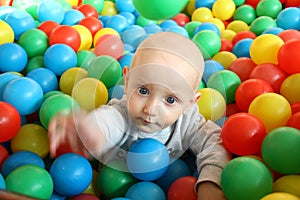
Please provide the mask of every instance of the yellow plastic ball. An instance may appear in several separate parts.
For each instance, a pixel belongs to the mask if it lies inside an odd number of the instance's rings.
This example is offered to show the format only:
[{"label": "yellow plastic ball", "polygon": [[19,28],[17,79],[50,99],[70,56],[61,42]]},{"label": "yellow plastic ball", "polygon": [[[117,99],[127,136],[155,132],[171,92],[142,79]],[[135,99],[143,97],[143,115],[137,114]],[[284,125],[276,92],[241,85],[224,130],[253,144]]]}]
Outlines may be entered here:
[{"label": "yellow plastic ball", "polygon": [[12,28],[11,28],[9,24],[8,24],[4,21],[0,20],[0,45],[6,43],[13,42],[14,40],[14,32]]},{"label": "yellow plastic ball", "polygon": [[88,111],[91,111],[97,108],[101,105],[103,105],[107,103],[108,99],[108,91],[106,87],[100,80],[93,78],[84,78],[76,83],[73,88],[71,96],[78,102],[81,107]]},{"label": "yellow plastic ball", "polygon": [[228,30],[231,30],[235,32],[236,33],[238,33],[242,31],[246,31],[250,29],[249,28],[248,24],[243,21],[239,20],[235,20],[231,22],[226,26],[227,31]]},{"label": "yellow plastic ball", "polygon": [[112,16],[118,14],[118,11],[114,2],[110,1],[104,1],[104,6],[101,12],[101,15],[104,16]]},{"label": "yellow plastic ball", "polygon": [[212,59],[216,61],[217,61],[222,64],[225,69],[229,69],[229,68],[232,63],[233,62],[237,59],[236,55],[231,52],[227,51],[222,51],[218,52],[218,53],[214,55]]},{"label": "yellow plastic ball", "polygon": [[299,198],[298,197],[288,193],[276,192],[278,193],[272,193],[267,195],[260,199],[263,200],[299,200]]},{"label": "yellow plastic ball", "polygon": [[80,36],[81,40],[80,46],[78,50],[78,51],[83,50],[88,50],[90,49],[92,45],[93,39],[92,35],[88,28],[82,25],[78,25],[80,24],[76,25],[71,26],[76,30],[77,30]]},{"label": "yellow plastic ball", "polygon": [[92,194],[98,196],[100,196],[101,195],[97,185],[97,179],[98,173],[97,171],[93,169],[92,172],[93,176],[92,174],[92,180],[90,184],[83,193],[84,194]]},{"label": "yellow plastic ball", "polygon": [[189,0],[186,6],[186,8],[185,8],[189,15],[192,15],[196,8],[195,7],[196,0]]},{"label": "yellow plastic ball", "polygon": [[78,0],[66,0],[66,2],[67,2],[72,6],[77,6],[79,2]]},{"label": "yellow plastic ball", "polygon": [[278,64],[278,52],[280,48],[284,43],[284,42],[279,36],[272,34],[262,34],[254,39],[250,46],[250,56],[251,58],[257,65],[265,63],[269,63]]},{"label": "yellow plastic ball", "polygon": [[40,156],[41,158],[45,158],[48,155],[49,151],[49,142],[47,130],[45,128],[38,124],[26,124],[22,126],[21,126],[16,136],[12,139],[10,144],[12,152],[15,152],[24,150],[33,152]]},{"label": "yellow plastic ball", "polygon": [[203,7],[199,7],[201,8],[198,8],[193,12],[191,17],[192,21],[206,22],[208,19],[213,18],[213,14],[211,10],[209,8]]},{"label": "yellow plastic ball", "polygon": [[210,88],[204,88],[199,90],[198,90],[201,94],[201,95],[197,103],[199,109],[199,113],[203,115],[207,120],[217,121],[218,120],[224,116],[226,109],[226,103],[224,98],[217,90]]},{"label": "yellow plastic ball", "polygon": [[110,28],[106,27],[108,28],[103,28],[96,32],[94,36],[93,43],[94,47],[95,46],[97,41],[99,38],[100,37],[106,34],[112,34],[117,36],[120,37],[119,33],[114,29],[112,28]]},{"label": "yellow plastic ball", "polygon": [[86,69],[77,67],[73,67],[65,71],[60,78],[59,82],[59,86],[61,91],[66,94],[71,95],[74,85],[80,80],[87,77],[88,75],[88,73]]},{"label": "yellow plastic ball", "polygon": [[280,94],[284,96],[289,102],[291,104],[295,103],[300,102],[300,73],[296,73],[298,74],[293,74],[287,77],[282,83],[280,89]]},{"label": "yellow plastic ball", "polygon": [[214,24],[219,28],[219,29],[221,33],[224,29],[225,31],[225,26],[222,20],[221,20],[217,18],[213,17],[214,18],[210,18],[206,21],[209,22],[210,22]]},{"label": "yellow plastic ball", "polygon": [[221,20],[226,20],[231,19],[236,9],[236,6],[233,0],[216,0],[212,7],[212,12],[215,17],[220,19]]},{"label": "yellow plastic ball", "polygon": [[226,29],[222,31],[221,30],[220,37],[221,39],[225,39],[229,41],[232,41],[234,37],[236,34],[237,33],[232,30],[228,30]]},{"label": "yellow plastic ball", "polygon": [[269,132],[274,129],[286,125],[286,123],[291,116],[292,113],[290,104],[289,103],[282,95],[275,93],[265,93],[256,97],[250,104],[248,111],[248,113],[253,115],[259,118],[263,123],[265,127],[267,132]]},{"label": "yellow plastic ball", "polygon": [[300,175],[286,175],[279,178],[274,182],[273,187],[273,192],[283,192],[291,194],[296,196],[300,198]]}]

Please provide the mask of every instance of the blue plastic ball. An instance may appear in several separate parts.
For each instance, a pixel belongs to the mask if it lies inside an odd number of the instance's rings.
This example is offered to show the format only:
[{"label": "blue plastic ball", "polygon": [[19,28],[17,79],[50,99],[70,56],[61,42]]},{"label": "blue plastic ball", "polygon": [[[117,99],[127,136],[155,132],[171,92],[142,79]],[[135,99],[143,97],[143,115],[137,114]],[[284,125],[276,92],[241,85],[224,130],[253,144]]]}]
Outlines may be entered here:
[{"label": "blue plastic ball", "polygon": [[7,15],[8,14],[12,12],[17,10],[17,8],[10,6],[0,6],[0,20],[5,20],[5,18]]},{"label": "blue plastic ball", "polygon": [[106,20],[105,25],[106,28],[112,28],[118,32],[119,33],[120,33],[125,29],[128,27],[128,23],[126,18],[123,16],[118,14],[113,16],[112,16],[108,19]]},{"label": "blue plastic ball", "polygon": [[6,72],[1,74],[0,75],[0,101],[3,101],[3,92],[5,87],[10,81],[20,77],[21,76],[10,72]]},{"label": "blue plastic ball", "polygon": [[114,86],[108,89],[108,99],[110,100],[114,98],[119,99],[121,99],[124,95],[124,85],[118,85]]},{"label": "blue plastic ball", "polygon": [[39,109],[42,103],[43,99],[43,91],[40,85],[35,81],[30,78],[26,77],[20,77],[9,82],[4,89],[3,94],[3,100],[8,103],[9,103],[15,107],[21,115],[28,115],[33,113]]},{"label": "blue plastic ball", "polygon": [[159,25],[162,29],[164,31],[171,28],[171,27],[178,26],[177,22],[171,19],[169,19],[162,21]]},{"label": "blue plastic ball", "polygon": [[132,0],[115,0],[115,5],[118,11],[121,12],[131,12],[131,13],[135,11],[135,8],[133,4]]},{"label": "blue plastic ball", "polygon": [[44,55],[44,61],[46,68],[50,69],[52,71],[57,75],[60,76],[67,70],[71,68],[76,66],[77,62],[77,56],[75,51],[69,46],[65,44],[54,44],[47,49]]},{"label": "blue plastic ball", "polygon": [[77,24],[84,18],[85,18],[84,14],[78,10],[72,9],[65,11],[63,22],[62,20],[61,24],[63,25],[67,25],[72,26]]},{"label": "blue plastic ball", "polygon": [[285,30],[290,29],[300,30],[300,9],[295,7],[289,7],[284,9],[277,15],[276,22],[277,26]]},{"label": "blue plastic ball", "polygon": [[150,181],[155,180],[162,176],[166,171],[168,167],[170,158],[168,151],[164,144],[159,141],[155,139],[149,138],[145,138],[137,141],[130,147],[127,157],[127,162],[128,170],[138,179],[145,181]]},{"label": "blue plastic ball", "polygon": [[50,70],[46,68],[37,68],[27,73],[26,77],[28,77],[36,81],[41,87],[44,93],[44,94],[51,91],[56,90],[57,90],[58,86],[58,80],[55,74]]},{"label": "blue plastic ball", "polygon": [[196,28],[194,32],[194,35],[200,31],[205,30],[210,30],[214,32],[219,36],[220,36],[220,31],[218,27],[216,27],[218,26],[210,22],[205,22],[203,23],[202,23],[198,26]]},{"label": "blue plastic ball", "polygon": [[1,172],[4,177],[7,177],[11,171],[12,171],[18,167],[22,166],[23,165],[30,164],[38,166],[42,168],[45,168],[45,164],[42,158],[35,153],[30,151],[28,151],[22,150],[24,151],[19,151],[12,154],[5,160],[2,166]]},{"label": "blue plastic ball", "polygon": [[63,21],[65,12],[64,13],[64,9],[59,2],[51,0],[47,0],[49,1],[41,1],[41,3],[38,7],[37,11],[37,15],[39,22],[49,21],[50,20],[58,23],[59,25]]},{"label": "blue plastic ball", "polygon": [[79,194],[83,192],[90,184],[92,180],[92,169],[91,165],[87,159],[82,156],[78,154],[72,153],[66,153],[56,158],[50,167],[50,174],[52,177],[54,184],[54,188],[56,192],[62,195],[69,196],[74,196]]},{"label": "blue plastic ball", "polygon": [[180,34],[188,38],[189,38],[189,35],[185,28],[184,28],[180,26],[174,26],[166,30],[168,32],[172,32]]},{"label": "blue plastic ball", "polygon": [[145,181],[143,182],[139,182],[131,186],[128,190],[125,196],[126,197],[130,199],[139,200],[166,200],[166,196],[163,190],[156,184],[152,182],[149,182]]},{"label": "blue plastic ball", "polygon": [[4,189],[5,190],[6,189],[6,185],[5,180],[2,174],[0,174],[0,189]]},{"label": "blue plastic ball", "polygon": [[24,32],[27,30],[28,30],[32,29],[36,27],[36,23],[33,17],[27,12],[23,10],[16,10],[9,13],[7,14],[5,18],[5,21],[10,25],[14,32],[14,37],[16,40],[20,40],[19,39],[23,32]]},{"label": "blue plastic ball", "polygon": [[253,39],[251,38],[245,38],[247,39],[243,39],[239,41],[234,45],[232,49],[232,53],[236,55],[236,57],[240,58],[241,57],[246,57],[250,58],[250,47],[253,41]]},{"label": "blue plastic ball", "polygon": [[120,35],[122,40],[124,44],[128,44],[135,48],[137,47],[135,43],[135,40],[140,37],[146,35],[146,31],[140,26],[136,25],[132,25],[127,27],[120,33]]},{"label": "blue plastic ball", "polygon": [[211,11],[213,4],[214,4],[216,0],[195,0],[195,7],[196,9],[202,7],[206,7],[210,9]]},{"label": "blue plastic ball", "polygon": [[205,63],[204,71],[203,74],[202,79],[205,84],[206,84],[211,75],[218,71],[223,70],[224,68],[224,66],[220,63],[218,61],[212,60],[207,60],[203,63]]},{"label": "blue plastic ball", "polygon": [[121,12],[118,14],[126,18],[128,26],[129,25],[130,27],[130,25],[134,25],[136,20],[136,18],[134,14],[130,12]]},{"label": "blue plastic ball", "polygon": [[147,34],[153,34],[158,33],[163,31],[161,27],[159,25],[155,24],[149,24],[145,26],[144,25],[144,30],[145,30]]},{"label": "blue plastic ball", "polygon": [[272,34],[277,35],[281,32],[285,30],[284,29],[277,27],[273,27],[268,29],[267,29],[261,34]]},{"label": "blue plastic ball", "polygon": [[134,53],[128,53],[124,55],[119,59],[119,62],[121,66],[121,67],[123,70],[125,66],[130,67],[131,63]]},{"label": "blue plastic ball", "polygon": [[23,47],[16,43],[5,43],[0,45],[0,72],[20,72],[25,68],[28,61],[28,57],[26,52]]}]

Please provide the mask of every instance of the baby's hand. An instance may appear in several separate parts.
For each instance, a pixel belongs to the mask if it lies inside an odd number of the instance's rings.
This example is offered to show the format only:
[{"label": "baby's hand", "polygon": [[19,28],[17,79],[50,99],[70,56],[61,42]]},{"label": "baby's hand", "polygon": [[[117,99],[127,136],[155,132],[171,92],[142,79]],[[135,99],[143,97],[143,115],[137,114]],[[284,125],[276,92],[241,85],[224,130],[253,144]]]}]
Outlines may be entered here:
[{"label": "baby's hand", "polygon": [[59,152],[66,153],[68,152],[61,152],[63,147],[65,149],[62,151],[67,151],[71,152],[78,153],[86,157],[87,157],[87,152],[82,142],[79,137],[78,132],[77,125],[80,124],[83,117],[83,114],[78,114],[72,113],[68,115],[62,114],[60,114],[52,118],[49,123],[48,130],[48,135],[50,142],[50,155],[55,158],[55,157],[59,156]]}]

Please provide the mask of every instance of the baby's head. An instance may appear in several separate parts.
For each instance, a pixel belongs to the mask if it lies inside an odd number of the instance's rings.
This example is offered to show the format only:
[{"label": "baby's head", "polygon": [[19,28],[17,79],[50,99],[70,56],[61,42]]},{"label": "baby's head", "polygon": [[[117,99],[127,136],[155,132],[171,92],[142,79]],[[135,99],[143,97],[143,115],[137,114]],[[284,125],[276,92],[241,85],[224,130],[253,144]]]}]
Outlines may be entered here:
[{"label": "baby's head", "polygon": [[[143,41],[137,49],[131,63],[129,72],[125,74],[125,92],[127,97],[129,112],[134,120],[138,123],[141,118],[141,126],[145,126],[144,131],[151,132],[159,127],[163,128],[170,125],[175,122],[182,113],[186,113],[192,105],[196,102],[200,95],[196,92],[200,83],[204,69],[204,60],[199,48],[193,41],[177,33],[167,32],[162,32],[150,36]],[[163,123],[155,128],[159,120]]]}]

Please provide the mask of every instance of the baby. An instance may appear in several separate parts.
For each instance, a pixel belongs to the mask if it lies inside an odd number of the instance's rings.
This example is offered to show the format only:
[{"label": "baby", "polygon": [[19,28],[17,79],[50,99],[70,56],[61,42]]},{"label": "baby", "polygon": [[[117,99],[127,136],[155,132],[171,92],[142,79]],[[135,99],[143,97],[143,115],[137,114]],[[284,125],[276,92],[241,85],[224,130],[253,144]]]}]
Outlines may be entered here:
[{"label": "baby", "polygon": [[201,95],[198,91],[204,68],[204,61],[200,50],[193,41],[179,34],[170,32],[162,32],[150,36],[143,41],[137,49],[132,60],[130,68],[124,68],[124,95],[121,100],[113,99],[106,105],[99,107],[87,114],[75,113],[69,116],[57,116],[51,119],[49,126],[50,154],[55,157],[60,144],[68,142],[74,152],[84,152],[105,163],[107,158],[116,157],[111,153],[117,150],[125,152],[132,143],[142,138],[155,138],[164,144],[172,157],[178,158],[189,149],[195,155],[197,168],[199,176],[195,189],[198,195],[198,200],[207,199],[214,200],[225,199],[220,186],[220,177],[223,168],[230,159],[230,155],[223,146],[220,137],[221,128],[211,121],[206,121],[199,111],[196,103]]}]

